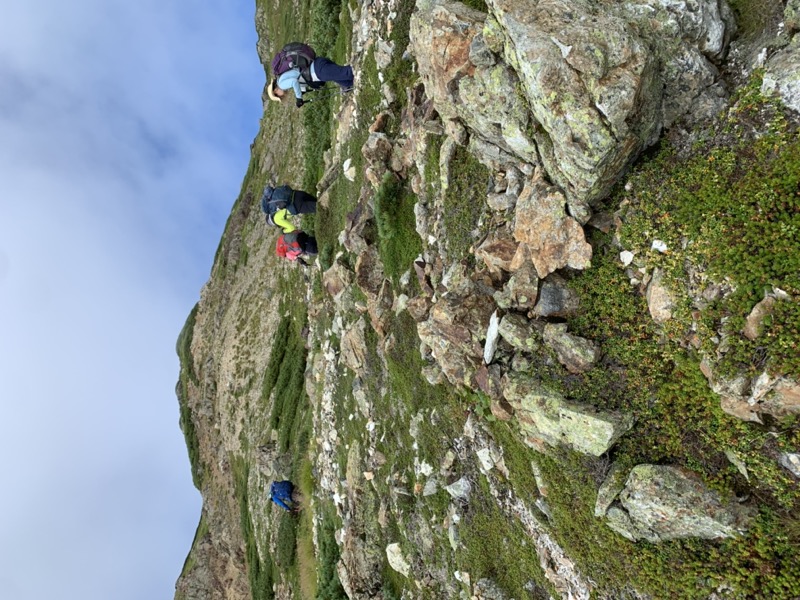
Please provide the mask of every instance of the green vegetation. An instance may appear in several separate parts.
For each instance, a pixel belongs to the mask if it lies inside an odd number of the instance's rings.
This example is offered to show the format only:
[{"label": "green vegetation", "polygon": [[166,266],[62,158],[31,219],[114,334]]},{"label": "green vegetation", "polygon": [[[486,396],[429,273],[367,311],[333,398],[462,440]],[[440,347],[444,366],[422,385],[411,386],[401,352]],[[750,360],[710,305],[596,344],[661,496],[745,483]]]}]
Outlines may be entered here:
[{"label": "green vegetation", "polygon": [[244,459],[237,457],[232,462],[232,467],[234,479],[234,491],[239,504],[240,516],[240,525],[245,545],[245,556],[252,600],[270,600],[274,598],[273,585],[275,567],[267,554],[263,561],[259,555],[255,532],[250,514],[250,505],[248,495],[248,487],[249,467]]},{"label": "green vegetation", "polygon": [[[680,157],[668,145],[652,160],[640,168],[631,180],[636,196],[631,198],[633,215],[629,218],[623,231],[623,244],[647,259],[648,265],[665,267],[678,280],[686,278],[686,268],[706,271],[710,280],[734,287],[733,293],[713,303],[705,313],[703,324],[708,331],[724,321],[731,346],[723,361],[722,370],[729,374],[743,370],[752,374],[764,364],[773,373],[800,373],[800,305],[796,302],[777,303],[777,312],[767,325],[765,334],[753,342],[740,334],[745,317],[766,292],[778,288],[795,297],[800,293],[800,256],[797,252],[797,240],[800,234],[800,140],[795,129],[787,124],[780,109],[761,98],[752,84],[742,96],[732,117],[722,123],[687,157]],[[671,250],[664,256],[646,249],[656,232]],[[765,132],[756,129],[756,121],[769,118]],[[704,351],[714,351],[707,335]]]},{"label": "green vegetation", "polygon": [[340,556],[339,549],[334,537],[338,520],[331,510],[322,510],[319,534],[318,579],[319,585],[316,597],[319,600],[346,600],[347,597],[340,583],[336,569],[336,565]]},{"label": "green vegetation", "polygon": [[192,411],[189,405],[189,394],[188,387],[190,382],[196,385],[200,382],[194,369],[193,358],[191,354],[191,345],[195,321],[199,304],[195,304],[188,317],[178,337],[176,345],[176,351],[179,357],[180,367],[180,375],[176,390],[178,396],[180,413],[179,424],[185,439],[190,462],[193,483],[198,490],[202,490],[203,476],[203,465],[200,457],[199,442],[195,425],[192,416]]},{"label": "green vegetation", "polygon": [[276,542],[275,563],[282,568],[286,568],[294,566],[296,557],[297,529],[296,519],[290,514],[281,513],[279,520],[279,527]]},{"label": "green vegetation", "polygon": [[[416,5],[416,2],[399,2],[397,9],[397,15],[393,20],[393,25],[390,40],[394,45],[392,60],[385,72],[385,80],[397,98],[395,104],[405,104],[407,91],[411,89],[416,84],[418,77],[414,70],[412,60],[404,58],[409,42],[410,19]],[[395,121],[389,125],[396,125]]]},{"label": "green vegetation", "polygon": [[[526,547],[529,543],[527,534],[518,521],[510,519],[502,513],[486,487],[485,479],[480,479],[481,494],[473,501],[464,527],[462,559],[470,568],[470,575],[474,581],[483,578],[490,578],[504,590],[516,598],[539,598],[543,600],[552,596],[536,582],[546,581],[534,548]],[[534,589],[534,594],[529,593],[527,589]]]},{"label": "green vegetation", "polygon": [[[670,278],[680,298],[689,271],[706,273],[707,283],[726,282],[734,291],[702,308],[691,307],[682,299],[664,330],[655,327],[644,301],[619,263],[616,249],[603,234],[593,233],[593,269],[572,278],[571,285],[581,296],[581,313],[569,319],[569,330],[599,342],[605,354],[602,362],[586,374],[566,377],[560,369],[539,367],[536,375],[568,396],[600,407],[633,412],[637,424],[613,449],[614,460],[630,466],[641,462],[682,465],[700,474],[709,485],[721,491],[751,494],[760,511],[747,535],[717,543],[690,540],[657,544],[630,544],[614,534],[592,514],[595,492],[606,470],[602,463],[562,451],[540,459],[549,485],[560,492],[548,498],[558,540],[603,589],[620,590],[629,585],[658,597],[706,597],[721,585],[731,586],[735,598],[790,598],[800,593],[800,580],[795,558],[800,536],[796,510],[800,502],[800,489],[774,457],[781,448],[796,448],[800,435],[794,418],[772,428],[745,423],[724,413],[699,368],[700,356],[683,342],[696,319],[702,349],[712,351],[711,334],[725,322],[731,348],[719,368],[754,374],[765,365],[775,372],[798,373],[797,344],[800,320],[796,302],[787,302],[756,344],[740,335],[744,317],[773,285],[797,296],[799,266],[796,254],[800,144],[779,110],[751,93],[755,86],[745,93],[730,118],[719,123],[688,153],[667,145],[631,173],[628,188],[608,201],[612,210],[624,200],[628,206],[621,234],[623,247],[632,250],[648,268],[661,267]],[[749,482],[724,455],[731,451],[748,466]],[[665,255],[649,249],[653,239],[664,240],[670,249]],[[502,444],[508,451],[515,442],[506,434]]]},{"label": "green vegetation", "polygon": [[444,220],[447,237],[445,245],[451,262],[467,258],[474,261],[474,257],[470,253],[470,249],[476,238],[475,232],[481,215],[485,208],[485,200],[490,173],[488,169],[463,147],[457,145],[451,164],[450,182],[445,194]]},{"label": "green vegetation", "polygon": [[304,323],[297,323],[289,317],[283,317],[277,330],[269,363],[264,375],[261,397],[266,406],[271,406],[269,421],[270,427],[279,431],[278,449],[282,452],[288,451],[292,436],[299,433],[297,425],[298,414],[305,410],[304,376],[306,361],[306,351],[299,330]]},{"label": "green vegetation", "polygon": [[204,515],[201,514],[201,518],[198,524],[195,535],[193,539],[190,551],[184,563],[181,574],[184,575],[192,571],[196,565],[196,560],[194,555],[194,551],[200,541],[201,542],[209,532],[208,523]]},{"label": "green vegetation", "polygon": [[414,205],[417,197],[408,190],[405,184],[391,173],[387,172],[373,199],[375,220],[377,224],[379,252],[386,274],[397,284],[399,278],[411,265],[423,248],[415,229]]}]

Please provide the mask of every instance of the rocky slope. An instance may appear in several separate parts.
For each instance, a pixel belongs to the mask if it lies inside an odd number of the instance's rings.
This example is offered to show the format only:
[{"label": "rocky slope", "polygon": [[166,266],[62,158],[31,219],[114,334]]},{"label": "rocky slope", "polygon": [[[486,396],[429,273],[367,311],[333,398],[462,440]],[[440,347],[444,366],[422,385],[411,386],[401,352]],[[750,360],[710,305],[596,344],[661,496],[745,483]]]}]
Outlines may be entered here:
[{"label": "rocky slope", "polygon": [[[764,19],[738,23],[733,9],[721,0],[517,1],[457,2],[376,0],[342,5],[340,34],[356,72],[356,92],[305,112],[305,128],[294,113],[286,138],[269,125],[291,108],[268,106],[249,169],[201,298],[178,342],[183,366],[177,392],[196,483],[204,496],[203,517],[176,589],[176,598],[515,598],[798,597],[800,589],[797,567],[800,387],[797,242],[798,184],[798,3],[758,5]],[[299,187],[301,159],[320,196],[315,226],[322,253],[308,270],[277,263],[256,199],[266,180],[282,178]],[[258,5],[259,51],[263,61],[277,48],[281,10],[307,24],[303,5]],[[301,516],[280,515],[266,498],[270,480],[287,477],[299,484]],[[330,144],[319,177],[308,170],[321,108],[332,111]]]}]

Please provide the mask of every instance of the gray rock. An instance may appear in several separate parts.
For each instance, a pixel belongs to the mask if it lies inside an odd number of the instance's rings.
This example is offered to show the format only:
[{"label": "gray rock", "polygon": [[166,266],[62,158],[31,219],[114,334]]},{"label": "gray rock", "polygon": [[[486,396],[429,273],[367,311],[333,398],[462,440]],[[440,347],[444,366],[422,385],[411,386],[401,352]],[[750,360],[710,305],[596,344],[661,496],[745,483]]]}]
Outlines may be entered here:
[{"label": "gray rock", "polygon": [[800,112],[800,37],[795,36],[792,44],[776,53],[768,60],[762,83],[761,91],[765,94],[779,95],[784,104],[796,111]]},{"label": "gray rock", "polygon": [[422,493],[424,498],[435,494],[438,490],[438,483],[435,478],[429,478],[426,482]]},{"label": "gray rock", "polygon": [[528,311],[533,308],[538,297],[538,288],[539,280],[533,265],[526,264],[513,273],[502,289],[494,294],[494,298],[499,307],[505,309],[511,309]]},{"label": "gray rock", "polygon": [[554,447],[564,443],[577,451],[588,455],[599,456],[606,452],[632,425],[632,418],[628,415],[607,411],[598,411],[590,406],[567,401],[558,393],[539,387],[532,377],[519,373],[510,373],[504,378],[503,387],[504,396],[515,410],[515,414],[527,444],[535,448],[541,448],[543,443]]},{"label": "gray rock", "polygon": [[614,463],[611,467],[603,483],[598,490],[594,512],[596,517],[601,517],[605,515],[611,505],[615,500],[624,487],[628,473],[620,463]]},{"label": "gray rock", "polygon": [[479,67],[490,67],[496,64],[496,58],[487,44],[482,31],[474,36],[470,44],[469,53],[469,59],[472,64]]},{"label": "gray rock", "polygon": [[360,374],[366,366],[366,358],[365,323],[363,318],[359,317],[357,321],[349,327],[342,336],[340,360],[356,374]]},{"label": "gray rock", "polygon": [[499,333],[501,337],[515,348],[527,352],[533,352],[540,348],[542,344],[542,338],[543,324],[534,321],[530,321],[521,315],[514,313],[508,313],[502,319],[499,326]]},{"label": "gray rock", "polygon": [[567,285],[566,281],[562,277],[552,274],[543,281],[539,291],[539,299],[534,309],[534,314],[540,317],[566,317],[575,313],[579,307],[579,298]]},{"label": "gray rock", "polygon": [[782,453],[779,458],[779,464],[792,473],[795,477],[800,479],[800,453]]},{"label": "gray rock", "polygon": [[508,597],[496,583],[492,580],[487,578],[479,579],[475,584],[475,597],[479,600],[507,600]]},{"label": "gray rock", "polygon": [[746,319],[745,326],[742,333],[750,340],[754,340],[761,335],[764,321],[766,317],[772,313],[776,300],[773,296],[768,296],[755,305]]},{"label": "gray rock", "polygon": [[[410,47],[417,61],[418,69],[428,96],[433,99],[438,111],[444,119],[458,118],[471,130],[493,144],[529,163],[537,162],[535,142],[527,135],[530,118],[527,103],[517,92],[518,82],[516,74],[504,63],[495,64],[490,60],[491,50],[488,42],[475,41],[476,36],[483,35],[485,14],[453,1],[421,5],[412,17],[410,29]],[[470,59],[476,60],[482,66],[476,66]]]},{"label": "gray rock", "polygon": [[658,268],[654,272],[651,280],[648,286],[646,295],[649,311],[654,321],[658,323],[663,323],[672,318],[672,309],[674,308],[675,302],[664,280],[664,275],[662,270]]},{"label": "gray rock", "polygon": [[632,469],[624,488],[619,495],[620,504],[626,515],[613,508],[608,510],[609,526],[630,539],[645,539],[652,542],[695,537],[713,539],[738,535],[746,529],[752,517],[752,510],[709,489],[696,474],[675,467],[655,465],[639,465]]},{"label": "gray rock", "polygon": [[593,342],[584,338],[567,333],[567,323],[547,323],[544,328],[543,338],[545,343],[554,350],[560,363],[566,367],[570,373],[582,373],[591,369],[600,356],[599,347]]},{"label": "gray rock", "polygon": [[406,560],[398,543],[391,543],[386,548],[386,555],[390,566],[396,571],[407,577],[410,572],[410,565]]},{"label": "gray rock", "polygon": [[444,488],[454,499],[468,501],[471,491],[471,483],[467,478],[463,477]]}]

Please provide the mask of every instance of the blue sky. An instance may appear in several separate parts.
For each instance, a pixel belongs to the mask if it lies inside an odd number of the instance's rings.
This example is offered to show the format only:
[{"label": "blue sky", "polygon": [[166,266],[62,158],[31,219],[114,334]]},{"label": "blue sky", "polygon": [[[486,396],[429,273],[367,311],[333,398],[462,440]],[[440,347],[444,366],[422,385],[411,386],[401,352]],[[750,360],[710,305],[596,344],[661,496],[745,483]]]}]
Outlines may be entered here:
[{"label": "blue sky", "polygon": [[176,337],[210,273],[214,253],[249,161],[249,146],[258,130],[264,74],[255,50],[254,0],[139,0],[74,0],[70,2],[12,0],[4,2],[0,30],[0,411],[0,453],[2,464],[0,507],[0,594],[9,599],[151,600],[171,598],[199,518],[201,498],[192,485],[186,449],[178,426]]}]

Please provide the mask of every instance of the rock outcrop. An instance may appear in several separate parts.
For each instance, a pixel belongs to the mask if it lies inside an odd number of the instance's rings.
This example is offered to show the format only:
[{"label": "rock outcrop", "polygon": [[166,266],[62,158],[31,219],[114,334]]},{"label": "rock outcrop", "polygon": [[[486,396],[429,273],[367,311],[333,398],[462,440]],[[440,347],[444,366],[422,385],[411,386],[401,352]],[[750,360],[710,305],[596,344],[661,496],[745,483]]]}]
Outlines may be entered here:
[{"label": "rock outcrop", "polygon": [[568,401],[559,394],[538,386],[532,378],[519,373],[511,373],[503,383],[503,394],[514,409],[522,433],[527,444],[541,450],[544,444],[555,446],[564,444],[579,452],[595,456],[603,455],[632,425],[632,418],[621,414],[607,411],[598,411],[590,406]]},{"label": "rock outcrop", "polygon": [[550,180],[564,191],[571,216],[583,224],[591,217],[590,203],[604,196],[622,172],[641,151],[655,142],[661,130],[681,118],[704,119],[720,109],[725,95],[713,62],[724,56],[734,25],[731,11],[723,0],[694,0],[682,5],[656,0],[619,3],[588,0],[567,3],[562,0],[488,0],[489,16],[453,2],[424,2],[411,22],[411,45],[429,96],[445,119],[460,119],[469,131],[525,163],[542,163]]},{"label": "rock outcrop", "polygon": [[[753,511],[731,499],[727,499],[706,487],[697,475],[676,467],[653,465],[638,465],[631,470],[624,485],[619,485],[619,472],[612,472],[609,478],[610,482],[601,489],[604,498],[601,503],[599,494],[596,515],[605,513],[608,526],[630,540],[635,541],[642,539],[653,542],[692,537],[711,539],[735,536],[743,532],[751,519]],[[616,492],[618,502],[611,505]]]},{"label": "rock outcrop", "polygon": [[784,15],[784,23],[788,34],[793,36],[790,43],[785,47],[777,51],[767,62],[761,89],[764,94],[777,94],[785,104],[796,111],[800,112],[800,33],[800,4],[795,0],[787,0]]}]

